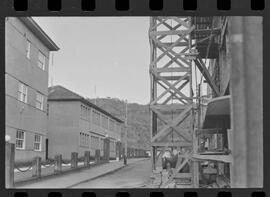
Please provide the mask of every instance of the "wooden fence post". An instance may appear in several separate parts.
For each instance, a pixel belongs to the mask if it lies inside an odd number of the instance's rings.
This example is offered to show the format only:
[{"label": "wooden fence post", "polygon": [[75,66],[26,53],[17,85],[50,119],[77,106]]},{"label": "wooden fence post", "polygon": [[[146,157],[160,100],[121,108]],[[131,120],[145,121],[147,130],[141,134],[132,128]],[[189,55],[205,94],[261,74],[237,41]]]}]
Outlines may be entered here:
[{"label": "wooden fence post", "polygon": [[100,163],[100,151],[101,150],[97,149],[95,151],[95,163],[98,164]]},{"label": "wooden fence post", "polygon": [[72,152],[71,155],[71,168],[77,168],[78,166],[78,153],[76,152]]},{"label": "wooden fence post", "polygon": [[60,154],[61,155],[56,155],[55,158],[55,166],[54,171],[57,175],[58,174],[62,172],[62,155]]},{"label": "wooden fence post", "polygon": [[6,142],[5,145],[5,176],[6,188],[13,188],[14,186],[14,169],[15,151],[15,145],[8,142]]},{"label": "wooden fence post", "polygon": [[34,157],[32,165],[32,177],[35,177],[40,178],[41,176],[41,157]]},{"label": "wooden fence post", "polygon": [[90,165],[90,151],[85,151],[84,154],[84,165],[85,167],[89,167]]}]

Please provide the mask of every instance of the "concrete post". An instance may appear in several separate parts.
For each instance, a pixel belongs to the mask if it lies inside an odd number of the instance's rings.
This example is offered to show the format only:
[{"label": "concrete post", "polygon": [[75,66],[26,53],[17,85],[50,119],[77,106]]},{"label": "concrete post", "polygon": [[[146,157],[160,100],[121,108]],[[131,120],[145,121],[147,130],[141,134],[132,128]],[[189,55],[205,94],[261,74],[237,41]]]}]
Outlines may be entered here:
[{"label": "concrete post", "polygon": [[34,157],[32,165],[32,177],[35,177],[40,178],[41,176],[41,157]]},{"label": "concrete post", "polygon": [[101,150],[97,149],[95,151],[95,163],[98,164],[100,163],[100,151]]},{"label": "concrete post", "polygon": [[6,188],[13,188],[14,186],[14,168],[15,150],[15,145],[8,142],[6,142],[5,145],[5,178]]},{"label": "concrete post", "polygon": [[90,151],[85,151],[84,154],[84,165],[85,167],[89,167],[90,165]]},{"label": "concrete post", "polygon": [[71,168],[77,168],[78,166],[78,153],[76,152],[72,152],[71,155]]},{"label": "concrete post", "polygon": [[60,154],[61,155],[56,155],[55,158],[55,164],[54,173],[56,174],[60,174],[62,171],[62,155]]}]

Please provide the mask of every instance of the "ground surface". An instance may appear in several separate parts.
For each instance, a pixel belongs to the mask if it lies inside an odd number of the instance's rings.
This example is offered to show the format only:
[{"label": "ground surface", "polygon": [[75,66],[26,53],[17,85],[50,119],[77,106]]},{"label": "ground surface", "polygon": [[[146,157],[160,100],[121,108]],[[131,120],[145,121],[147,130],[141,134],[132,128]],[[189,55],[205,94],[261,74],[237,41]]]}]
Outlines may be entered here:
[{"label": "ground surface", "polygon": [[148,184],[149,184],[150,179],[151,167],[151,163],[150,159],[145,159],[147,160],[143,160],[132,163],[125,167],[119,170],[105,176],[86,182],[80,184],[73,187],[74,188],[137,188],[144,187]]}]

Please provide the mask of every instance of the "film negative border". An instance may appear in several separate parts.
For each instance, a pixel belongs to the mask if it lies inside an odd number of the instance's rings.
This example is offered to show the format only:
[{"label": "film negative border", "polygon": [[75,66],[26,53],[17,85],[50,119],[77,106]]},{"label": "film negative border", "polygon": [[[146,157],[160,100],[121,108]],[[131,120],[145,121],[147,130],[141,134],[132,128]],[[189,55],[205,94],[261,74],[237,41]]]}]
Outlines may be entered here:
[{"label": "film negative border", "polygon": [[[16,12],[17,11],[27,11],[29,2],[30,0],[13,0],[13,6]],[[94,11],[96,7],[96,1],[98,0],[81,0],[80,5],[81,3],[81,9],[84,11]],[[47,0],[47,6],[49,11],[60,11],[62,6],[62,0]],[[118,11],[127,11],[129,10],[130,0],[115,0],[115,9]],[[230,10],[231,8],[231,4],[232,4],[231,0],[216,0],[216,6],[217,10]],[[185,10],[197,10],[197,0],[183,0],[182,3],[182,8]],[[250,9],[253,10],[264,10],[265,4],[265,0],[250,0]],[[163,8],[164,0],[149,0],[149,9],[154,11],[155,10],[162,10]]]},{"label": "film negative border", "polygon": [[[84,11],[93,11],[95,10],[96,0],[81,0],[81,9]],[[30,0],[15,0],[13,1],[14,9],[17,11],[27,11],[28,7],[28,1]],[[129,5],[130,0],[115,0],[115,9],[118,11],[125,11],[129,10]],[[47,0],[47,2],[48,10],[53,11],[59,11],[61,10],[62,0]],[[230,10],[231,8],[231,0],[216,0],[216,6],[218,10]],[[182,3],[182,8],[185,10],[196,10],[197,8],[197,0],[183,0]],[[250,6],[251,10],[263,10],[265,5],[265,0],[250,0]],[[149,9],[152,10],[162,10],[163,8],[164,0],[149,0]]]},{"label": "film negative border", "polygon": [[40,192],[42,192],[44,197],[63,197],[67,196],[86,197],[96,197],[106,195],[106,196],[115,197],[130,197],[137,196],[139,193],[141,196],[148,197],[174,197],[178,196],[187,197],[202,197],[206,196],[227,197],[232,197],[236,195],[240,196],[261,197],[266,197],[266,196],[265,192],[260,191],[250,192],[244,192],[222,191],[205,191],[201,192],[201,191],[197,192],[191,191],[184,192],[181,190],[175,191],[177,192],[169,191],[147,191],[151,189],[149,189],[144,191],[138,191],[139,189],[134,190],[127,192],[126,191],[122,192],[108,192],[104,190],[102,191],[89,192],[85,191],[69,191],[71,190],[65,191],[50,191],[39,189],[42,191],[33,191],[31,190],[14,192],[11,196],[18,197],[31,197],[36,195],[40,195]]},{"label": "film negative border", "polygon": [[[265,84],[270,84],[268,80],[269,68],[265,67],[270,64],[269,56],[266,51],[270,51],[268,34],[270,36],[270,16],[269,1],[265,0],[202,0],[190,0],[194,3],[184,3],[188,0],[173,0],[169,1],[153,0],[132,0],[126,1],[122,0],[84,0],[80,1],[68,0],[62,0],[60,4],[56,5],[48,5],[49,0],[2,0],[0,3],[1,24],[0,29],[1,34],[0,41],[0,48],[1,56],[4,57],[4,17],[9,16],[146,16],[169,15],[195,15],[206,16],[210,15],[249,16],[263,16],[264,53],[263,57],[264,65],[264,92],[268,92],[269,88]],[[261,197],[270,196],[269,183],[270,183],[268,166],[269,162],[270,148],[267,141],[270,137],[269,133],[264,132],[264,182],[264,188],[228,189],[211,189],[207,190],[199,189],[171,189],[167,190],[157,189],[108,189],[104,190],[98,189],[82,189],[78,190],[54,189],[10,189],[6,190],[4,186],[5,184],[4,176],[1,176],[1,195],[9,197],[23,197],[42,196],[55,197],[74,196],[91,197],[102,196],[131,197],[135,196],[146,197],[151,197],[155,196],[162,197],[172,196],[195,197],[208,196],[227,197],[240,196]],[[264,101],[264,131],[269,127],[269,121],[265,118],[269,118],[269,104]],[[1,74],[5,73],[4,66],[4,59],[1,58]],[[4,144],[1,144],[1,154],[2,162],[5,154],[4,149]],[[4,161],[1,164],[1,175],[5,174],[5,170]],[[5,90],[4,80],[1,76],[1,90]],[[2,95],[1,99],[2,109],[5,104],[5,100]],[[264,94],[264,100],[269,100],[268,95]],[[22,5],[13,5],[20,1],[23,1]],[[1,132],[1,140],[4,140],[4,132]],[[2,115],[1,122],[3,123],[6,121]],[[5,129],[4,124],[1,124],[2,131]],[[60,0],[53,0],[54,2]]]},{"label": "film negative border", "polygon": [[0,2],[0,8],[3,13],[7,12],[13,15],[25,15],[31,12],[32,15],[40,16],[47,15],[53,16],[54,15],[77,15],[81,16],[94,15],[102,15],[106,16],[113,15],[132,15],[136,16],[161,15],[175,15],[180,13],[184,15],[195,15],[199,13],[202,15],[209,15],[209,10],[216,15],[224,15],[225,13],[231,15],[236,12],[240,15],[261,15],[269,6],[269,1],[265,0],[206,0],[202,1],[198,0],[172,0],[168,1],[164,0],[113,0],[109,1],[103,0],[76,0],[78,1],[70,0],[4,0]]}]

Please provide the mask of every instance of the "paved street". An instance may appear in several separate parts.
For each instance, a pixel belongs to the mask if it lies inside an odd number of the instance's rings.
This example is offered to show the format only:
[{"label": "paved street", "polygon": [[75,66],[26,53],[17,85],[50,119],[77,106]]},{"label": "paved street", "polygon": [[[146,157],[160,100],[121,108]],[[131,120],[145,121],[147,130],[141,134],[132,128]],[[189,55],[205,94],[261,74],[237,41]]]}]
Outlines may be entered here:
[{"label": "paved street", "polygon": [[102,177],[86,182],[80,184],[73,187],[74,188],[134,188],[143,187],[148,183],[150,179],[151,167],[151,161],[150,159],[146,159],[129,164],[128,166],[117,171]]},{"label": "paved street", "polygon": [[[96,179],[98,177],[104,176],[106,174],[111,173],[115,171],[120,172],[119,170],[122,168],[127,168],[127,172],[130,167],[132,168],[133,164],[137,163],[142,166],[141,167],[142,169],[143,164],[148,163],[147,160],[150,163],[150,159],[146,158],[134,158],[127,160],[129,161],[129,165],[128,166],[124,166],[123,161],[113,162],[107,163],[100,165],[87,169],[82,169],[74,171],[75,172],[60,175],[56,175],[48,178],[41,179],[41,180],[28,183],[21,185],[17,185],[16,188],[71,188],[75,186],[77,186],[81,183],[85,183],[90,180]],[[146,171],[149,170],[148,168]],[[150,164],[149,165],[150,168]]]}]

